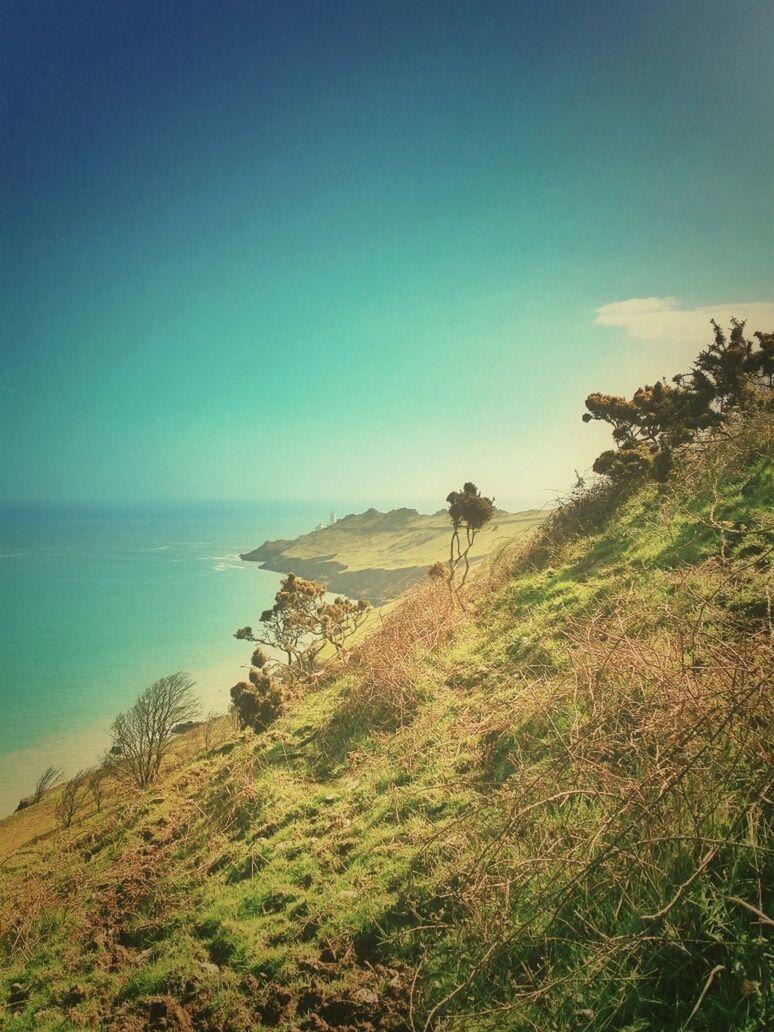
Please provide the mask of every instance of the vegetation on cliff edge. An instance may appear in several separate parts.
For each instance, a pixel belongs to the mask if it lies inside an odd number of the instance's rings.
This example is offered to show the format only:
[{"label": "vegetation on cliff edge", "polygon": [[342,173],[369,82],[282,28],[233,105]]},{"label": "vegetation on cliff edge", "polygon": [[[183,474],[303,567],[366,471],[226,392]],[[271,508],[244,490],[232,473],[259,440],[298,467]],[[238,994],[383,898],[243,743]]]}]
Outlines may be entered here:
[{"label": "vegetation on cliff edge", "polygon": [[577,489],[527,542],[504,553],[474,580],[463,611],[441,578],[427,578],[404,596],[368,638],[287,703],[281,716],[259,734],[221,723],[209,742],[193,737],[146,793],[117,790],[73,824],[13,849],[14,836],[40,807],[55,806],[59,789],[2,824],[0,867],[0,1021],[9,1031],[99,1029],[126,1032],[148,1028],[229,1032],[270,1027],[285,1032],[463,1030],[469,1032],[761,1029],[773,1018],[769,976],[774,844],[771,834],[774,496],[774,422],[768,397],[752,397],[726,414],[721,432],[682,443],[671,452],[668,476],[609,477]]}]

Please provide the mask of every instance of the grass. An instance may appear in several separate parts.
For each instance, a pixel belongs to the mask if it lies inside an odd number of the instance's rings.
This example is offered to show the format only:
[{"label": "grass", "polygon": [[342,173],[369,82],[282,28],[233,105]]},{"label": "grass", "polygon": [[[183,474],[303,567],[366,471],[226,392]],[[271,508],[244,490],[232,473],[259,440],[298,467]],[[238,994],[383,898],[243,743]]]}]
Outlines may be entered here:
[{"label": "grass", "polygon": [[[400,569],[412,566],[428,566],[448,558],[449,538],[449,521],[445,510],[432,515],[420,514],[413,510],[397,510],[387,514],[373,512],[345,517],[333,525],[300,537],[289,543],[283,551],[283,555],[307,559],[330,557],[336,559],[352,570],[363,570],[377,567],[385,569]],[[481,530],[476,547],[477,554],[487,554],[538,525],[545,516],[538,509],[513,514],[498,511],[492,525]]]},{"label": "grass", "polygon": [[99,815],[85,811],[69,830],[45,829],[53,798],[0,824],[6,844],[24,821],[39,835],[0,868],[0,944],[5,965],[0,986],[0,1024],[12,1032],[31,1030],[189,1028],[205,1030],[503,1030],[758,1030],[770,1020],[771,841],[771,493],[771,418],[763,414],[726,442],[686,456],[669,489],[643,488],[627,499],[587,501],[580,530],[566,512],[526,544],[516,545],[477,579],[467,612],[450,611],[441,585],[420,588],[396,604],[347,665],[324,678],[263,735],[227,731],[209,752],[191,742],[169,764],[162,783],[140,796],[116,794]]},{"label": "grass", "polygon": [[[335,523],[289,541],[268,542],[242,557],[261,562],[266,568],[284,572],[291,571],[326,581],[331,591],[342,591],[353,597],[367,596],[377,606],[396,597],[411,585],[422,580],[428,567],[437,562],[447,560],[449,549],[449,521],[445,510],[428,516],[411,509],[399,509],[385,514],[372,509],[365,513],[346,516]],[[523,538],[545,519],[546,513],[536,510],[512,514],[498,511],[492,523],[481,531],[476,542],[474,562],[480,562],[486,555],[495,555],[505,546]]]}]

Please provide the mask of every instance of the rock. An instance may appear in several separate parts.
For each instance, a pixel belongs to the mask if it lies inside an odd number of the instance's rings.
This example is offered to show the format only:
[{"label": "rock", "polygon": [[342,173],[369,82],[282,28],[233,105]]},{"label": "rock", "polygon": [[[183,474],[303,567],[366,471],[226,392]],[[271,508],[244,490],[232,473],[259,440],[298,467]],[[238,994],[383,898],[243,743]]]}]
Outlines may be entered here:
[{"label": "rock", "polygon": [[218,965],[212,962],[207,961],[203,962],[200,962],[200,966],[203,971],[209,975],[216,976],[220,974],[220,969]]}]

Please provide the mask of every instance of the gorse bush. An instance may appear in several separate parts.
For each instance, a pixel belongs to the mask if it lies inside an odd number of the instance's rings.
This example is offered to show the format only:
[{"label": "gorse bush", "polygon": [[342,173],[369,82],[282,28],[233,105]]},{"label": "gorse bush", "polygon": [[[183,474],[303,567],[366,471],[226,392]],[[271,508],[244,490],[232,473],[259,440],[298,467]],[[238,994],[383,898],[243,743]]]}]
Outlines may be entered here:
[{"label": "gorse bush", "polygon": [[714,340],[695,360],[691,372],[674,376],[671,384],[661,381],[639,388],[630,399],[594,392],[587,397],[583,421],[600,420],[611,426],[616,449],[603,452],[594,462],[594,471],[619,483],[649,477],[664,482],[673,467],[675,449],[723,429],[733,412],[753,404],[756,394],[764,394],[766,403],[770,403],[774,384],[774,333],[755,332],[757,344],[744,336],[745,323],[734,319],[728,336],[713,320]]},{"label": "gorse bush", "polygon": [[231,688],[230,694],[240,728],[251,728],[256,731],[264,730],[280,715],[284,703],[282,684],[272,676],[268,667],[268,659],[259,648],[253,651],[248,682],[240,682]]}]

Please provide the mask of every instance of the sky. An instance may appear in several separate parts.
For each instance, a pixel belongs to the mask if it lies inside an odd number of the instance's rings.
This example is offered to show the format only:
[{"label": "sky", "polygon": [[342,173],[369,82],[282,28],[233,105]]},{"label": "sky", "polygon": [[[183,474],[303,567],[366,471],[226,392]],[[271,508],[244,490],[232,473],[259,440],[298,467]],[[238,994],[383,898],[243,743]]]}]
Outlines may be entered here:
[{"label": "sky", "polygon": [[710,317],[748,316],[750,329],[774,329],[771,46],[774,8],[757,0],[462,2],[332,2],[4,0],[0,7],[0,264],[3,316],[0,373],[0,487],[3,502],[151,503],[198,499],[344,499],[436,509],[450,490],[470,478],[508,509],[544,504],[564,490],[608,442],[602,427],[581,423],[584,396],[594,389],[622,393],[684,368],[708,338]]}]

